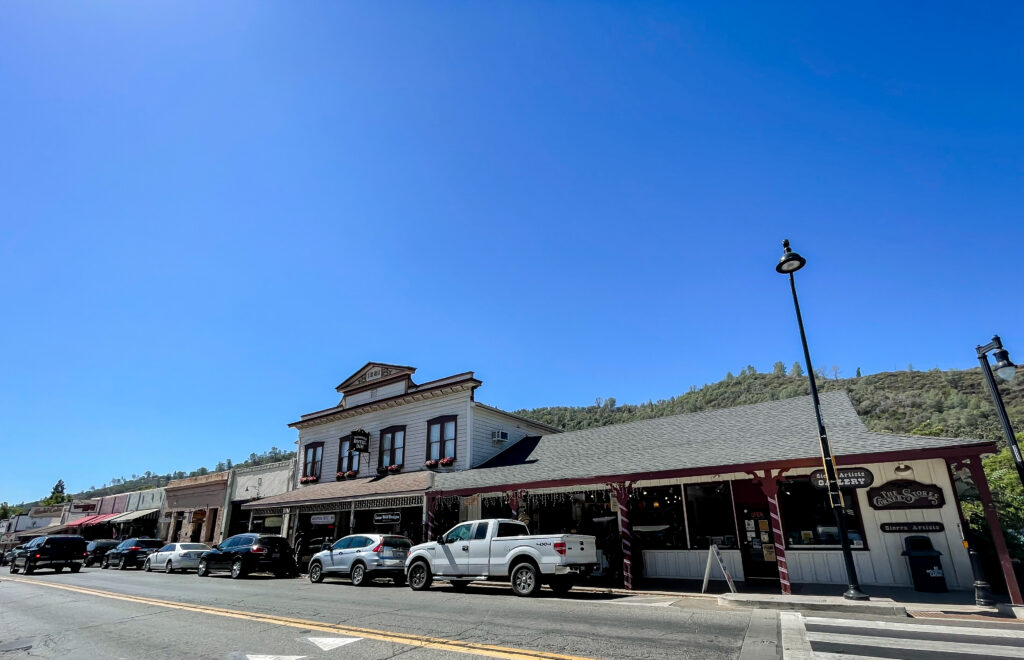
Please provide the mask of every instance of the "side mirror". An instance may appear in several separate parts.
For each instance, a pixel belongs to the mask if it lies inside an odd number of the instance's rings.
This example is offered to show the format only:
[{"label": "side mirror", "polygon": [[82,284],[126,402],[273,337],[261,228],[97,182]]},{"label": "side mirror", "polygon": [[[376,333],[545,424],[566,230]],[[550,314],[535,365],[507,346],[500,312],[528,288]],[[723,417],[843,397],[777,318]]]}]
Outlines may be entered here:
[{"label": "side mirror", "polygon": [[439,535],[436,540],[437,544],[444,545],[446,542],[444,535]]},{"label": "side mirror", "polygon": [[331,543],[330,543],[324,542],[326,543],[322,543],[320,549],[321,551],[330,550],[332,547]]}]

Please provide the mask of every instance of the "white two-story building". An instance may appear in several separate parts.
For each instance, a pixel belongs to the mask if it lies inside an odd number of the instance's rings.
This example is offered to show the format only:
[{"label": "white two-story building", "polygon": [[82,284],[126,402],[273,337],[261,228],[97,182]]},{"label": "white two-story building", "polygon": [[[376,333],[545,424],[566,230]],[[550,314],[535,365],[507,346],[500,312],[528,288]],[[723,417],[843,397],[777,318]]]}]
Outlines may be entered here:
[{"label": "white two-story building", "polygon": [[426,521],[425,492],[432,487],[435,473],[469,469],[483,463],[523,438],[559,430],[477,402],[474,393],[482,384],[471,371],[417,384],[413,379],[414,367],[370,362],[335,388],[343,397],[335,406],[305,415],[289,425],[299,431],[294,490],[241,505],[259,515],[287,517],[286,532],[290,532],[293,543],[299,534],[305,545],[318,538],[335,538],[358,532],[404,533],[417,542],[423,539]]}]

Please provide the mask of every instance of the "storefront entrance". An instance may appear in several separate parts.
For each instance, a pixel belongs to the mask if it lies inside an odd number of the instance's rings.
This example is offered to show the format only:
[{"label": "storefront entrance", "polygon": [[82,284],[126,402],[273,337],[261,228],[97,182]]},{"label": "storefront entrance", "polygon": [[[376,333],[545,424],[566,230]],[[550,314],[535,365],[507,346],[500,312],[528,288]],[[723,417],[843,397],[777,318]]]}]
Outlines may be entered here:
[{"label": "storefront entrance", "polygon": [[741,555],[746,580],[778,580],[778,575],[773,534],[767,499],[759,485],[750,480],[732,482],[737,522],[739,527]]},{"label": "storefront entrance", "polygon": [[355,510],[354,533],[364,533],[398,535],[407,537],[415,544],[422,541],[422,518],[423,512],[422,505],[376,509],[359,509]]}]

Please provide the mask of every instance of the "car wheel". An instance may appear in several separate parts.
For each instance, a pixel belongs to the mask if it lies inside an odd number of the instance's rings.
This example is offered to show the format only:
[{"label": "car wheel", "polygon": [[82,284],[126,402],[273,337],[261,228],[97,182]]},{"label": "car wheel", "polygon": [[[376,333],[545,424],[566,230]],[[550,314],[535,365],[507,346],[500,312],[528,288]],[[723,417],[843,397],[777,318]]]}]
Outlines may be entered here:
[{"label": "car wheel", "polygon": [[469,585],[469,581],[463,580],[452,580],[450,583],[452,589],[457,592],[462,592],[466,591]]},{"label": "car wheel", "polygon": [[429,588],[432,582],[432,577],[431,572],[427,564],[423,561],[418,561],[412,565],[409,569],[407,577],[409,587],[415,591],[425,590]]},{"label": "car wheel", "polygon": [[165,570],[164,568],[165,573],[170,574],[174,572],[173,563],[172,565],[172,560],[168,559],[168,560],[165,564]]},{"label": "car wheel", "polygon": [[209,570],[207,561],[205,559],[201,559],[198,565],[197,572],[197,576],[201,577],[205,577],[209,575]]},{"label": "car wheel", "polygon": [[353,586],[362,586],[367,582],[365,565],[358,563],[352,566],[350,574],[350,581]]},{"label": "car wheel", "polygon": [[560,578],[554,578],[550,581],[549,585],[553,592],[560,596],[568,593],[574,585],[572,579],[562,577]]},{"label": "car wheel", "polygon": [[118,566],[118,570],[126,570],[127,566],[127,562],[125,557],[123,555],[119,560]]},{"label": "car wheel", "polygon": [[18,573],[18,569],[16,568],[14,560],[13,559],[10,563],[9,571],[12,575]]},{"label": "car wheel", "polygon": [[147,572],[151,572],[151,563],[149,559],[150,558],[147,558],[144,563],[143,569]]},{"label": "car wheel", "polygon": [[101,562],[101,569],[105,570],[109,568],[109,563],[108,558],[104,557]]},{"label": "car wheel", "polygon": [[535,595],[540,586],[538,578],[537,570],[532,564],[524,562],[517,565],[513,568],[510,581],[513,592],[519,596],[527,597]]},{"label": "car wheel", "polygon": [[311,583],[318,583],[322,582],[324,577],[323,572],[322,566],[319,562],[315,562],[311,564],[309,571],[309,579]]},{"label": "car wheel", "polygon": [[244,570],[243,563],[241,559],[235,559],[232,564],[231,569],[231,577],[234,579],[239,579],[244,577]]},{"label": "car wheel", "polygon": [[30,575],[33,571],[34,570],[27,558],[24,566],[22,570],[25,575]]},{"label": "car wheel", "polygon": [[81,566],[77,564],[74,564],[69,567],[71,572],[73,573],[77,573],[81,570]]}]

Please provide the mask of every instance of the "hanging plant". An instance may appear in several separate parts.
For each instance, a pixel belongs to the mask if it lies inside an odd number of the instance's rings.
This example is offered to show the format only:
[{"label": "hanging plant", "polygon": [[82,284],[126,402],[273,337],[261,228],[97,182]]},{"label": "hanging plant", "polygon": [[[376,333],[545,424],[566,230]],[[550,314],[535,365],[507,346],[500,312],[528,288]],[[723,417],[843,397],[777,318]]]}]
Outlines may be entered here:
[{"label": "hanging plant", "polygon": [[442,458],[438,461],[439,465],[443,467],[448,467],[452,466],[455,462],[455,457],[447,456]]}]

